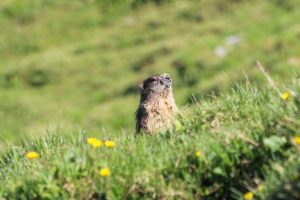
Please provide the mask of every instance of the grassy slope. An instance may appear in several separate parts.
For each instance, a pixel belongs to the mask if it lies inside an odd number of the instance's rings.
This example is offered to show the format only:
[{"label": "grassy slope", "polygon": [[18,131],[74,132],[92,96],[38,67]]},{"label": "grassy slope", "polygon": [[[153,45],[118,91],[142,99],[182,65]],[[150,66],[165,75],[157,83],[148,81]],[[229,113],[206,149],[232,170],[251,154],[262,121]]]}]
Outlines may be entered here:
[{"label": "grassy slope", "polygon": [[[265,88],[258,88],[248,84],[219,97],[208,100],[203,99],[198,102],[198,106],[187,108],[185,116],[181,120],[183,127],[172,133],[166,133],[150,136],[134,136],[131,132],[121,133],[102,133],[94,135],[80,131],[67,136],[58,130],[43,139],[39,139],[33,144],[26,143],[22,146],[11,148],[10,152],[4,156],[0,165],[0,175],[2,180],[0,184],[0,196],[9,199],[26,199],[30,198],[41,199],[95,199],[99,198],[118,199],[122,197],[128,199],[190,199],[194,198],[215,199],[240,199],[246,191],[253,191],[257,198],[265,199],[266,195],[270,195],[284,179],[295,180],[284,174],[289,173],[284,169],[296,169],[295,165],[299,167],[299,147],[291,142],[293,136],[299,136],[300,127],[299,114],[299,99],[291,98],[284,102],[275,91]],[[86,137],[95,136],[104,140],[109,139],[116,140],[117,146],[111,150],[106,148],[92,149],[86,142]],[[25,158],[25,153],[32,150],[39,152],[42,157],[31,162]],[[100,167],[109,167],[111,171],[111,177],[100,177],[99,172]],[[297,82],[287,84],[288,88],[300,92],[300,86]],[[195,150],[199,150],[203,153],[200,158],[195,157]],[[257,188],[262,185],[264,189],[258,192]]]},{"label": "grassy slope", "polygon": [[[19,146],[12,146],[1,156],[0,169],[0,196],[9,199],[96,199],[103,198],[114,199],[121,197],[129,199],[189,199],[193,198],[216,199],[241,199],[243,194],[248,191],[254,192],[257,198],[265,199],[288,198],[298,198],[299,166],[299,147],[291,142],[291,138],[300,134],[299,100],[291,98],[285,102],[275,92],[263,86],[258,87],[248,84],[217,96],[198,95],[199,102],[186,108],[185,115],[181,120],[183,127],[172,133],[134,137],[133,132],[133,118],[127,117],[133,113],[138,100],[134,89],[140,79],[150,74],[168,71],[175,77],[175,95],[180,105],[185,105],[192,93],[206,94],[211,91],[227,90],[246,73],[250,81],[262,79],[254,66],[255,60],[262,60],[274,76],[282,79],[298,72],[299,50],[297,42],[299,37],[298,13],[299,3],[295,2],[289,6],[280,5],[280,1],[238,1],[229,5],[224,0],[168,4],[160,6],[146,5],[121,17],[115,17],[104,22],[97,2],[65,1],[47,1],[33,5],[18,1],[6,0],[0,2],[0,26],[1,30],[0,41],[0,99],[1,137],[13,141],[19,140],[20,135],[41,134],[49,126],[50,134]],[[223,59],[216,58],[213,51],[216,46],[223,44],[229,35],[239,35],[243,42],[237,46]],[[102,139],[112,139],[117,141],[117,147],[113,149],[102,148],[94,150],[85,143],[88,136],[96,136]],[[300,92],[298,78],[281,87],[281,92],[288,88]],[[39,152],[41,157],[33,162],[25,159],[25,153],[33,150]],[[112,174],[107,178],[99,177],[100,167],[110,167]],[[200,158],[195,157],[196,149],[203,153]],[[86,131],[79,128],[67,129],[78,124]],[[258,191],[260,184],[265,189]],[[106,128],[99,133],[101,126]],[[55,128],[62,123],[62,128]]]},{"label": "grassy slope", "polygon": [[[298,2],[290,3],[290,6],[284,6],[276,1],[236,1],[229,3],[223,0],[213,1],[181,1],[160,6],[148,4],[130,12],[124,10],[117,17],[115,11],[106,16],[97,1],[38,1],[6,0],[0,2],[0,92],[0,140],[19,141],[21,136],[26,138],[30,135],[39,135],[58,126],[66,128],[79,125],[92,131],[104,128],[111,132],[125,127],[128,132],[133,131],[133,114],[138,102],[137,85],[147,75],[163,72],[170,72],[175,80],[175,95],[179,105],[185,105],[192,94],[205,94],[225,90],[231,87],[235,81],[242,81],[245,72],[250,80],[261,80],[255,65],[255,60],[261,60],[269,69],[274,77],[286,78],[299,71],[299,51],[298,40],[300,31],[298,21],[299,15],[297,11],[300,6]],[[227,37],[237,35],[242,38],[242,42],[233,48],[226,58],[221,59],[216,57],[213,52],[217,46],[224,45]]]}]

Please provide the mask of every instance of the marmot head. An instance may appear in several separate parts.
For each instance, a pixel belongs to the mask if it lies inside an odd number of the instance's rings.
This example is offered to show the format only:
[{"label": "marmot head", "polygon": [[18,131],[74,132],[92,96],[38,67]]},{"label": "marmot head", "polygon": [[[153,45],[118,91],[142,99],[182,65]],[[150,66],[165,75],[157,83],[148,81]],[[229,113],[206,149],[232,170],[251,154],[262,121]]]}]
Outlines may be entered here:
[{"label": "marmot head", "polygon": [[141,95],[145,97],[151,94],[152,95],[166,96],[167,95],[172,91],[172,80],[170,75],[166,73],[163,74],[152,76],[144,80],[142,84],[140,86]]}]

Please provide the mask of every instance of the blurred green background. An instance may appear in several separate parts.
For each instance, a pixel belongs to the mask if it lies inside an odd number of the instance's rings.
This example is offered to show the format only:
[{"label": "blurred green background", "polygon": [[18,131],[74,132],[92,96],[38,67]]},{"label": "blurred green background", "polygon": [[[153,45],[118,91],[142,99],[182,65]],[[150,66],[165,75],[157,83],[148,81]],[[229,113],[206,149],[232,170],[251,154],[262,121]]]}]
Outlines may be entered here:
[{"label": "blurred green background", "polygon": [[134,113],[139,101],[138,83],[150,75],[166,72],[173,76],[175,97],[180,108],[192,102],[191,97],[205,96],[209,98],[211,93],[218,94],[231,88],[237,83],[247,81],[260,83],[264,78],[256,67],[255,61],[260,60],[276,80],[283,81],[300,72],[300,11],[300,1],[262,0],[190,0],[184,1],[172,0],[7,0],[0,0],[0,149],[4,149],[7,142],[16,144],[23,138],[29,139],[34,136],[41,135],[52,129],[59,127],[66,129],[79,127],[88,131],[134,131]]}]

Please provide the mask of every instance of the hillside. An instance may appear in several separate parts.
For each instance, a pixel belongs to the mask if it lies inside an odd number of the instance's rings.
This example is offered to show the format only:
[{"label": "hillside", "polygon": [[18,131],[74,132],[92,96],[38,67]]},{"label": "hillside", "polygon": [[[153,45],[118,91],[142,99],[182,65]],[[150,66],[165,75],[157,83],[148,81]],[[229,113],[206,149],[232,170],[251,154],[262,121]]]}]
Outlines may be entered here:
[{"label": "hillside", "polygon": [[[173,0],[43,0],[1,0],[0,6],[0,199],[50,199],[162,199],[253,200],[300,199],[300,118],[300,85],[299,80],[300,50],[299,42],[300,34],[299,17],[300,1],[258,0],[191,0],[187,1]],[[182,112],[174,131],[151,135],[134,135],[134,113],[139,101],[138,85],[145,77],[164,72],[171,74],[174,81],[174,92],[176,101]],[[256,61],[261,62],[276,83],[275,90],[257,66]]]},{"label": "hillside", "polygon": [[300,28],[298,24],[300,3],[293,1],[284,4],[279,1],[227,1],[223,0],[211,1],[155,1],[164,3],[157,4],[150,1],[116,1],[114,5],[106,1],[76,1],[58,0],[54,1],[16,0],[5,0],[0,2],[0,121],[0,148],[7,143],[19,144],[21,138],[28,139],[59,128],[71,130],[81,128],[94,132],[101,130],[108,132],[124,129],[131,133],[134,129],[134,121],[133,114],[139,101],[137,85],[141,80],[150,75],[167,71],[174,77],[176,102],[182,107],[191,102],[191,95],[199,97],[226,91],[238,82],[242,82],[246,79],[257,82],[263,78],[255,66],[256,60],[260,60],[268,69],[272,75],[280,80],[289,79],[291,75],[299,73],[299,41]]},{"label": "hillside", "polygon": [[[60,130],[54,132],[32,143],[25,143],[21,146],[11,148],[9,152],[2,157],[0,168],[0,195],[5,199],[215,199],[299,199],[299,172],[300,162],[299,158],[300,142],[299,99],[290,95],[283,99],[272,89],[258,87],[248,84],[209,100],[201,99],[196,105],[185,110],[185,115],[180,119],[181,123],[174,132],[168,132],[150,136],[146,135],[135,136],[132,132],[120,133],[116,132],[104,133],[94,135],[80,130],[71,134]],[[97,145],[93,148],[86,140],[91,137],[95,137],[104,141],[111,140],[108,145]],[[287,84],[288,88],[294,91],[300,92],[300,86],[298,81]],[[39,157],[26,155],[30,150],[38,153]],[[100,171],[103,167],[107,171]]]}]

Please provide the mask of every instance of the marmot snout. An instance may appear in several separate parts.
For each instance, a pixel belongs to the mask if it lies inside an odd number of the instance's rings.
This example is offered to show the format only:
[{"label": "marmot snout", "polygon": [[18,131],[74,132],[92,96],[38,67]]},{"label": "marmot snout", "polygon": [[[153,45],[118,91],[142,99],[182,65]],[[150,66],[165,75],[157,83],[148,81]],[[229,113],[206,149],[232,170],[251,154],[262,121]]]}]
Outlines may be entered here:
[{"label": "marmot snout", "polygon": [[149,133],[153,133],[167,130],[172,129],[173,125],[174,118],[178,110],[173,96],[172,87],[172,80],[169,74],[164,73],[160,75],[152,76],[144,80],[140,86],[140,90],[141,94],[140,104],[136,112],[136,132],[138,133],[142,132]]}]

